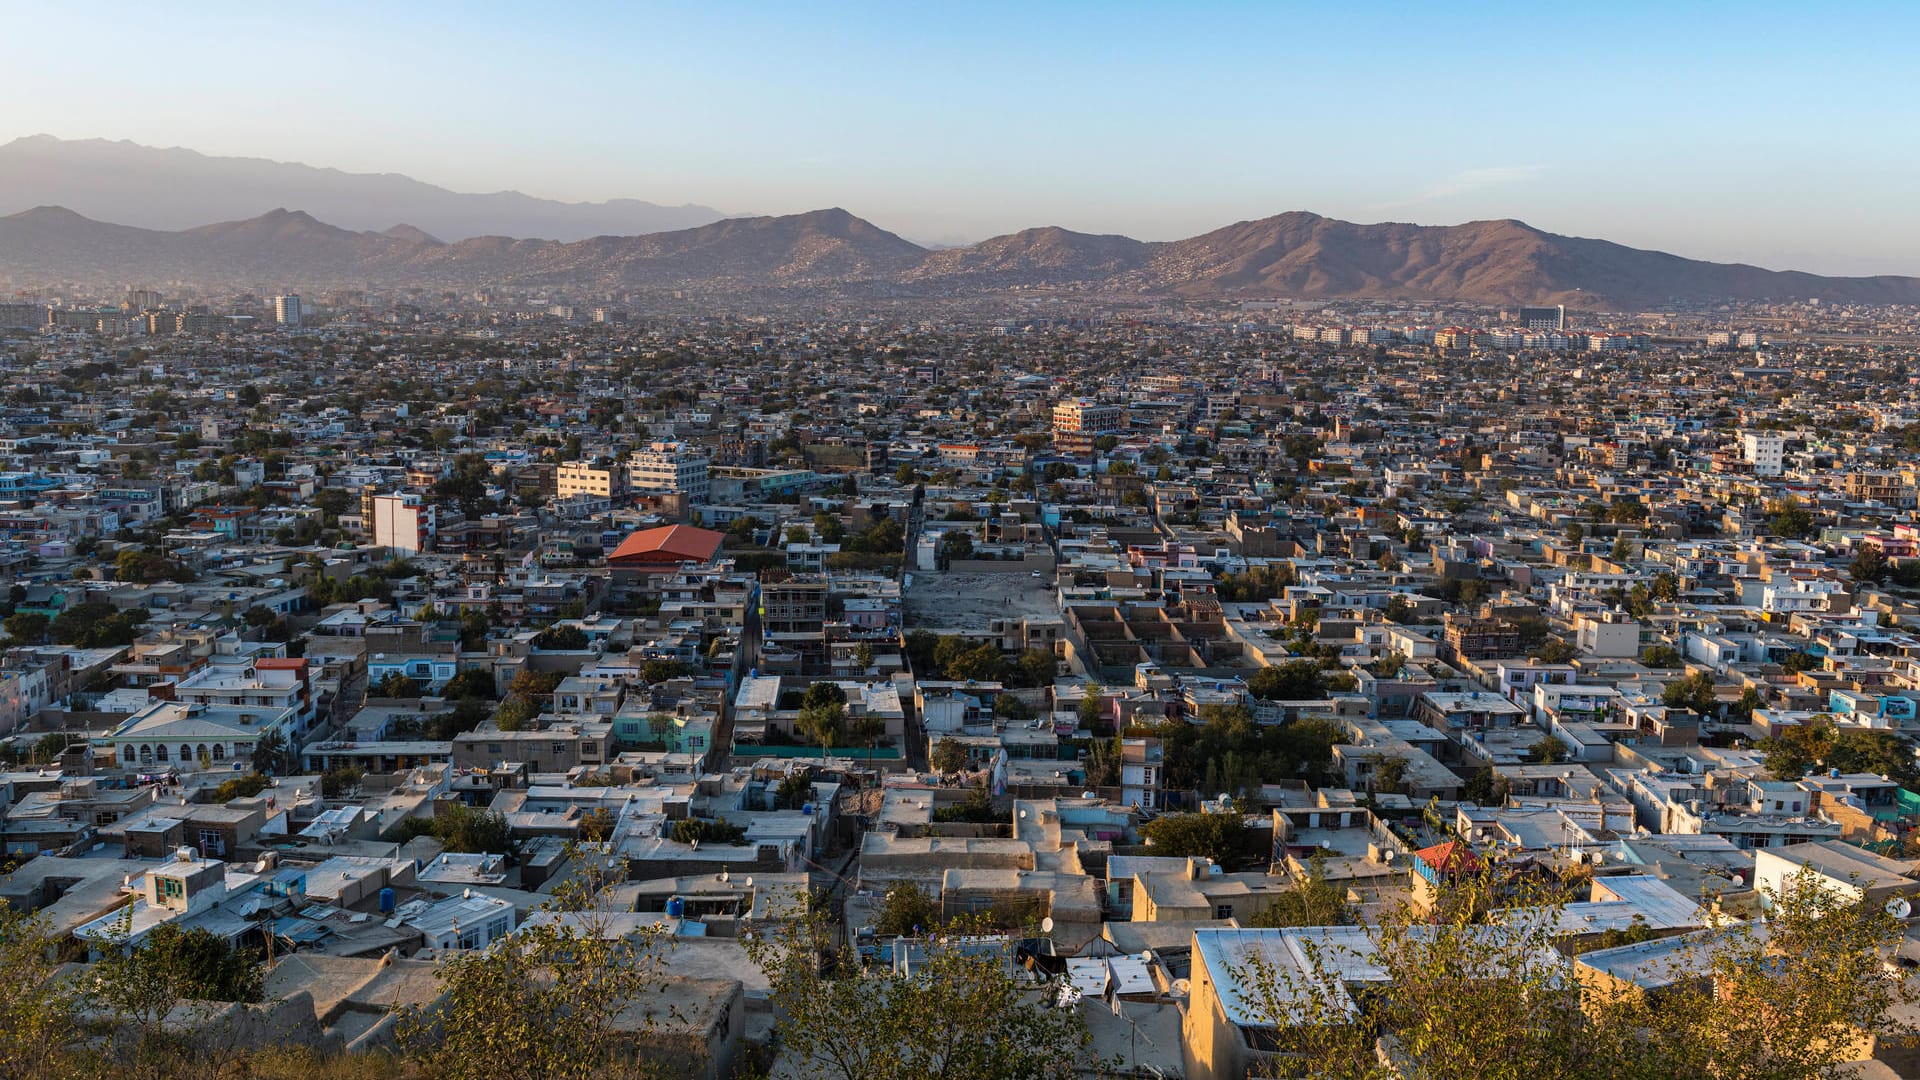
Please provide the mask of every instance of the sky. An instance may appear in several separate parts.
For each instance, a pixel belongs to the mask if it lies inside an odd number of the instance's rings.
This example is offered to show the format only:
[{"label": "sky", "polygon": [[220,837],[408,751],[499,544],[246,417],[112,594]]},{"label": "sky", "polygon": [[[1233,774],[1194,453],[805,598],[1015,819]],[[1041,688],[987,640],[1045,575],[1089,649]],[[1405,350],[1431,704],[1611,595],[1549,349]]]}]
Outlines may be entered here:
[{"label": "sky", "polygon": [[713,206],[729,213],[786,213],[837,205],[920,242],[964,242],[1039,224],[1165,240],[1294,209],[1354,220],[1440,224],[1513,216],[1545,229],[1708,258],[1835,273],[1920,273],[1920,3],[1629,2],[1568,5],[1485,3],[914,3],[634,3],[174,4],[0,2],[9,45],[0,68],[0,142],[31,134],[111,139],[413,177],[464,192],[510,189],[568,201],[625,197]]}]

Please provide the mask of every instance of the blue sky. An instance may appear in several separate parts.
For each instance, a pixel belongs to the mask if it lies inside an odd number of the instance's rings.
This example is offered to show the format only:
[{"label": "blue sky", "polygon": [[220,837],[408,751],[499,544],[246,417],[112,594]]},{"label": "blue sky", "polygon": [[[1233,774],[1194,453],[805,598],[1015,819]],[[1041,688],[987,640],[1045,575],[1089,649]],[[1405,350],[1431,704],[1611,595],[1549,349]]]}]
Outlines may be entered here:
[{"label": "blue sky", "polygon": [[1849,273],[1920,272],[1920,4],[1590,4],[1572,13],[1541,4],[1033,3],[345,4],[52,4],[0,0],[9,45],[0,72],[0,141],[33,133],[106,138],[413,176],[460,190],[516,189],[566,200],[626,196],[772,214],[838,205],[918,240],[964,240],[1044,223],[1162,240],[1295,208],[1351,219],[1449,223],[1493,216],[1695,256]]}]

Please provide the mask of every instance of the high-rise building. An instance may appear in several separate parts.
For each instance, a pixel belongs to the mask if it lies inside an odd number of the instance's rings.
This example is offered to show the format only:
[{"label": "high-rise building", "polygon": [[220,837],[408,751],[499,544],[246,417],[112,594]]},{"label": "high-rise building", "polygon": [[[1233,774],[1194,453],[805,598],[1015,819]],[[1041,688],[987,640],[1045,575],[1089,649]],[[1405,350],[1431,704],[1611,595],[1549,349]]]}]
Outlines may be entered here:
[{"label": "high-rise building", "polygon": [[709,458],[695,447],[676,441],[652,442],[646,449],[635,450],[629,462],[628,481],[634,492],[683,493],[689,503],[705,503],[709,497]]},{"label": "high-rise building", "polygon": [[125,311],[136,314],[161,308],[164,303],[164,297],[157,291],[148,289],[130,288],[122,305]]},{"label": "high-rise building", "polygon": [[1756,476],[1781,476],[1784,470],[1784,437],[1776,433],[1766,432],[1752,432],[1742,435],[1744,459],[1751,465]]},{"label": "high-rise building", "polygon": [[437,531],[436,508],[417,493],[396,492],[389,494],[371,494],[363,500],[367,525],[375,546],[387,548],[397,554],[416,554],[425,549]]},{"label": "high-rise building", "polygon": [[287,327],[300,327],[304,312],[301,298],[296,294],[284,294],[274,297],[275,320],[279,325]]},{"label": "high-rise building", "polygon": [[1523,328],[1531,330],[1564,330],[1566,323],[1564,305],[1548,306],[1529,306],[1520,308],[1519,323]]}]

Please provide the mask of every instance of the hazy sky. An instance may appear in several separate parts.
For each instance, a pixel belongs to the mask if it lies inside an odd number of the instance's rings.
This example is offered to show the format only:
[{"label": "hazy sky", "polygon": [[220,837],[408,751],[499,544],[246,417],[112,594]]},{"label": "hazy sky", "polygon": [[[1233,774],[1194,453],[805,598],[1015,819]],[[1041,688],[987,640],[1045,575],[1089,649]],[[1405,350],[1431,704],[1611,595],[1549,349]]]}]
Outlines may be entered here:
[{"label": "hazy sky", "polygon": [[8,47],[0,68],[0,141],[32,133],[109,138],[411,176],[464,191],[512,188],[547,197],[705,203],[730,212],[784,213],[838,204],[916,240],[972,239],[1042,223],[1163,240],[1295,208],[1351,219],[1447,223],[1494,216],[1696,256],[1840,272],[1920,272],[1920,5],[1744,2],[1539,4],[1367,3],[699,3],[73,4],[0,0]]}]

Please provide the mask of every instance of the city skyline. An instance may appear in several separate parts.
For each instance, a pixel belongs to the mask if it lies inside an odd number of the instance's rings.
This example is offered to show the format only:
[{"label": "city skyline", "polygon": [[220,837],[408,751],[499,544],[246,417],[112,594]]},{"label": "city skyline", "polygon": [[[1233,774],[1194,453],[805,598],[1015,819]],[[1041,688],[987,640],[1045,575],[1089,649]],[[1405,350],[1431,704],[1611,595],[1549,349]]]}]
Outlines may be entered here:
[{"label": "city skyline", "polygon": [[1859,36],[1853,22],[1782,8],[1705,4],[1676,15],[1638,6],[1578,17],[1495,5],[1466,15],[1407,12],[1380,5],[1336,14],[1223,4],[1169,18],[1139,5],[896,13],[844,4],[823,15],[747,4],[720,10],[586,6],[555,18],[468,17],[434,5],[379,18],[351,5],[323,20],[290,23],[277,12],[209,4],[184,21],[130,7],[86,16],[24,8],[8,16],[29,37],[58,41],[92,25],[116,27],[84,50],[26,50],[0,74],[0,93],[35,105],[0,120],[0,141],[33,134],[114,139],[365,172],[397,172],[459,191],[513,190],[576,202],[625,197],[767,215],[840,205],[920,242],[961,243],[1044,223],[1158,241],[1297,208],[1351,220],[1443,224],[1512,216],[1541,228],[1709,259],[1840,274],[1920,272],[1920,215],[1902,195],[1920,175],[1920,153],[1890,138],[1913,81],[1893,50],[1914,13],[1887,5],[1855,8],[1885,32]]}]

